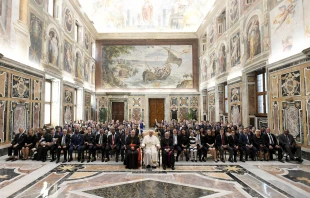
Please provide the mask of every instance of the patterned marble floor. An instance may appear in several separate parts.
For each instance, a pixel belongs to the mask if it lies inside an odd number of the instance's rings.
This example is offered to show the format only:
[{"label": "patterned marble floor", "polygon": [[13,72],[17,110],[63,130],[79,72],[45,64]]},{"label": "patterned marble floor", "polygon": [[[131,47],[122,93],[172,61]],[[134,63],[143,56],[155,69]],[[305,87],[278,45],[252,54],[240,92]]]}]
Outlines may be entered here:
[{"label": "patterned marble floor", "polygon": [[104,163],[99,162],[95,163],[86,163],[82,164],[76,162],[63,164],[47,163],[28,161],[4,162],[5,157],[0,157],[0,197],[23,197],[27,198],[40,197],[67,197],[71,198],[100,197],[164,197],[171,198],[190,197],[192,198],[199,197],[274,197],[278,198],[285,197],[310,197],[310,162],[305,160],[302,164],[286,163],[282,163],[274,161],[270,162],[222,163],[207,162],[201,163],[183,162],[178,162],[174,171],[170,169],[164,170],[161,168],[146,170],[147,169],[130,170],[126,170],[121,163],[112,162]]}]

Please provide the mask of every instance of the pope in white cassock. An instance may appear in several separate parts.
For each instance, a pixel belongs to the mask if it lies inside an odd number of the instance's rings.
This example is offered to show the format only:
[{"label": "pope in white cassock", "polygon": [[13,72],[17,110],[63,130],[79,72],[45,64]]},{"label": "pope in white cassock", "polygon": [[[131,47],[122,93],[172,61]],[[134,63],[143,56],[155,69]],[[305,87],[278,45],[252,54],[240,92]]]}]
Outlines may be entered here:
[{"label": "pope in white cassock", "polygon": [[152,165],[152,168],[156,168],[156,164],[158,160],[158,150],[160,147],[160,143],[158,137],[157,138],[154,134],[154,131],[149,131],[149,135],[146,135],[143,139],[141,147],[146,149],[144,149],[144,163],[147,168],[150,168]]}]

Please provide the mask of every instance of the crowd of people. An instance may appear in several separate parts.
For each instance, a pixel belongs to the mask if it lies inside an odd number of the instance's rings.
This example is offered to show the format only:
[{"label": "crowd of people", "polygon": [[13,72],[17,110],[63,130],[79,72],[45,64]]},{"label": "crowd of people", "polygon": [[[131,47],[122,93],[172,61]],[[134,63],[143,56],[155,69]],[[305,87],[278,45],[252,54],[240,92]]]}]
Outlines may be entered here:
[{"label": "crowd of people", "polygon": [[135,169],[142,165],[148,168],[155,168],[160,159],[158,153],[161,153],[161,162],[165,170],[168,166],[174,170],[175,162],[179,161],[180,155],[185,156],[185,160],[194,162],[201,161],[207,161],[207,154],[209,152],[214,162],[225,161],[227,153],[229,162],[234,163],[238,160],[244,162],[250,159],[254,161],[259,160],[265,161],[272,160],[275,153],[277,153],[278,160],[283,162],[283,153],[287,154],[286,159],[302,162],[301,155],[301,147],[297,145],[293,136],[289,134],[289,130],[284,130],[282,134],[277,137],[267,128],[256,129],[255,127],[249,127],[235,126],[231,124],[216,123],[212,124],[206,121],[185,120],[181,122],[174,120],[170,122],[163,121],[158,123],[155,119],[155,129],[143,133],[145,127],[143,121],[125,121],[121,122],[112,120],[111,122],[102,123],[93,121],[77,122],[55,127],[45,127],[38,129],[28,129],[27,133],[24,129],[20,128],[18,134],[15,134],[12,142],[8,149],[8,156],[7,161],[14,161],[20,159],[25,160],[30,159],[45,162],[49,153],[51,159],[50,162],[60,163],[61,152],[63,155],[63,159],[62,163],[73,161],[73,153],[77,154],[77,161],[83,163],[85,160],[87,163],[95,161],[101,152],[101,161],[105,162],[109,161],[111,155],[115,155],[115,161],[118,162],[120,156],[122,161],[126,167]]}]

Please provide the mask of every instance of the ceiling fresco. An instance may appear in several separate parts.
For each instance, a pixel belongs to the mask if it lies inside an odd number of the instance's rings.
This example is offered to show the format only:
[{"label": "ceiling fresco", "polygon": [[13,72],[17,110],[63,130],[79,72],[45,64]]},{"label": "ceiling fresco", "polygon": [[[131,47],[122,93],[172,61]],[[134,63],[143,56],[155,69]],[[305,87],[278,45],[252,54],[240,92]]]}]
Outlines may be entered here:
[{"label": "ceiling fresco", "polygon": [[85,11],[99,33],[128,32],[196,32],[205,16],[212,8],[215,0],[89,0],[85,1],[79,0],[83,10]]}]

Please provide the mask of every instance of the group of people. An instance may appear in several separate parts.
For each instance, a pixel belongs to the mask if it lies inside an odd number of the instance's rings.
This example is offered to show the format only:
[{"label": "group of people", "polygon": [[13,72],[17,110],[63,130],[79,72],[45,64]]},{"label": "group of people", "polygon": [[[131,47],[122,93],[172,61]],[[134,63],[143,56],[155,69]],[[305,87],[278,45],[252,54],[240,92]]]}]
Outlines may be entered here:
[{"label": "group of people", "polygon": [[301,148],[297,145],[293,136],[289,134],[289,130],[284,130],[284,133],[277,137],[271,133],[269,128],[257,130],[255,127],[245,127],[219,123],[211,124],[206,121],[199,122],[191,121],[178,122],[175,120],[168,122],[164,121],[155,123],[155,132],[151,130],[147,132],[143,132],[144,125],[142,121],[121,122],[112,120],[111,122],[102,123],[91,121],[67,124],[63,127],[58,126],[54,128],[28,129],[27,135],[23,128],[19,128],[19,133],[15,135],[11,144],[8,148],[8,160],[15,161],[19,158],[25,160],[29,158],[29,153],[32,152],[32,159],[45,162],[47,159],[48,151],[50,151],[51,162],[55,161],[59,164],[61,153],[63,153],[63,163],[69,162],[73,160],[73,152],[76,151],[77,155],[77,161],[83,163],[84,161],[91,162],[96,161],[96,157],[101,151],[101,161],[106,162],[110,160],[110,156],[114,155],[117,163],[120,156],[126,168],[135,169],[143,164],[148,168],[155,168],[159,159],[159,150],[161,154],[163,169],[169,167],[174,170],[175,162],[178,162],[181,154],[185,156],[186,161],[199,162],[207,161],[207,153],[210,152],[212,159],[216,162],[220,161],[225,162],[226,151],[228,155],[228,161],[232,162],[237,162],[237,157],[239,154],[239,160],[244,162],[250,159],[254,161],[258,160],[273,160],[273,155],[277,151],[278,160],[283,162],[283,150],[287,155],[287,160],[296,160],[302,163],[301,154]]}]

